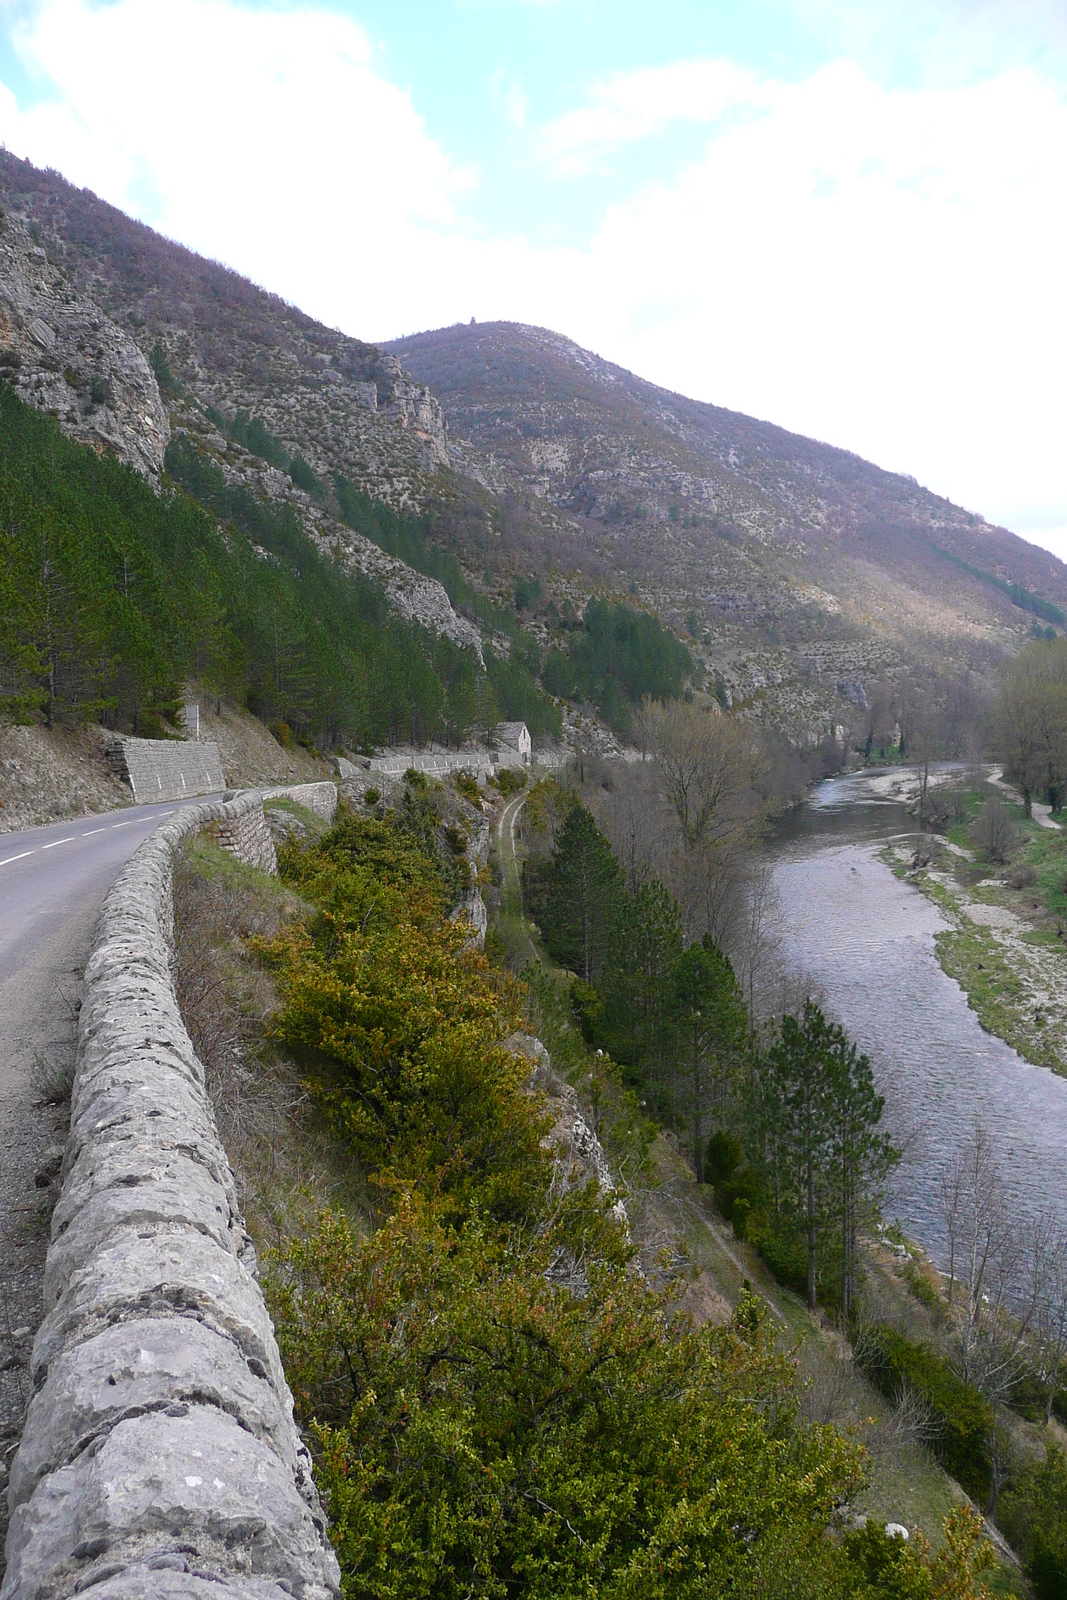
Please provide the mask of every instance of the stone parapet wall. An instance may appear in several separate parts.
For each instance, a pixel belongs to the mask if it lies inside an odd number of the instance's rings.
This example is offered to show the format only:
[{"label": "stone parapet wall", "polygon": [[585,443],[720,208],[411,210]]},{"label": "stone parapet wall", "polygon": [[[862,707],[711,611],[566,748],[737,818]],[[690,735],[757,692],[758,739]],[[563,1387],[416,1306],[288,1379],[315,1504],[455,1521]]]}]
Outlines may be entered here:
[{"label": "stone parapet wall", "polygon": [[[529,767],[518,747],[502,745],[493,750],[458,751],[434,750],[395,754],[387,753],[370,759],[368,765],[370,771],[393,777],[401,776],[410,768],[429,776],[442,777],[461,770],[468,770],[480,779],[492,778],[498,770]],[[557,758],[553,752],[546,763],[535,753],[532,765],[562,766],[568,757]]]},{"label": "stone parapet wall", "polygon": [[258,791],[265,804],[272,799],[285,799],[292,800],[326,821],[333,822],[338,802],[338,787],[332,780]]},{"label": "stone parapet wall", "polygon": [[418,752],[382,755],[371,759],[369,765],[371,771],[387,776],[402,776],[409,768],[432,776],[442,777],[461,770],[469,770],[480,778],[492,775],[494,768],[493,756],[486,752],[472,752],[452,751]]},{"label": "stone parapet wall", "polygon": [[207,1600],[326,1600],[339,1594],[339,1575],[257,1276],[254,1252],[243,1226],[227,1156],[220,1145],[200,1063],[182,1021],[171,980],[173,854],[185,837],[210,826],[242,860],[256,854],[263,823],[261,797],[254,794],[189,808],[159,827],[135,854],[106,896],[85,978],[70,1133],[45,1273],[45,1314],[32,1353],[33,1396],[9,1484],[11,1517],[2,1600],[62,1600],[88,1589],[97,1600],[200,1596]]}]

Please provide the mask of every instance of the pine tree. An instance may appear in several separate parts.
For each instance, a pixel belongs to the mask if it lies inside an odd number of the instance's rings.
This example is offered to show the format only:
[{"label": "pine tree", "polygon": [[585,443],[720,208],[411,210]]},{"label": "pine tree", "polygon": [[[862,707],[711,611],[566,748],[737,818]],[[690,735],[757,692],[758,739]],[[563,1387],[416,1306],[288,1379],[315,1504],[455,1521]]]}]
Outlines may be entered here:
[{"label": "pine tree", "polygon": [[527,900],[539,924],[548,949],[560,964],[577,973],[588,984],[598,980],[604,967],[614,924],[621,906],[623,889],[621,872],[610,846],[586,808],[578,802],[571,808],[548,861],[527,875]]},{"label": "pine tree", "polygon": [[860,1215],[875,1202],[880,1185],[900,1154],[878,1129],[885,1103],[875,1092],[869,1058],[859,1053],[839,1025],[829,1022],[810,998],[799,1017],[783,1017],[775,1040],[763,1061],[758,1097],[760,1125],[765,1139],[773,1139],[774,1185],[778,1206],[792,1207],[805,1239],[808,1305],[816,1306],[820,1256],[825,1252],[827,1235],[839,1244],[842,1309],[850,1317],[857,1285],[856,1242]]},{"label": "pine tree", "polygon": [[676,1037],[676,1070],[680,1087],[679,1099],[688,1119],[697,1181],[704,1182],[704,1162],[709,1121],[715,1116],[721,1127],[725,1122],[727,1103],[744,1051],[747,1029],[747,1014],[739,984],[728,959],[707,934],[701,943],[691,945],[675,962],[672,971]]},{"label": "pine tree", "polygon": [[675,1087],[669,1067],[673,1052],[674,1014],[671,971],[684,946],[679,909],[663,885],[652,879],[640,887],[634,895],[622,895],[612,930],[604,981],[605,999],[603,1021],[606,1045],[618,1059],[640,1069],[649,1085]]}]

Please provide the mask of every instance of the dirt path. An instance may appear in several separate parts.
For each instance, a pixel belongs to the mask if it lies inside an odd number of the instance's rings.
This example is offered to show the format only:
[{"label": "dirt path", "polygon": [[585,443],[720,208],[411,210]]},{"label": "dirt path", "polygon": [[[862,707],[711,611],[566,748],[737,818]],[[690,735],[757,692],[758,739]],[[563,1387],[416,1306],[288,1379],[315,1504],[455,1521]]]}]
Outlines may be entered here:
[{"label": "dirt path", "polygon": [[[1034,821],[1043,828],[1060,832],[1061,825],[1051,819],[1052,806],[1036,801],[1031,802],[1031,813]],[[1019,790],[1006,782],[1003,777],[1003,768],[995,767],[988,777],[989,783],[998,789],[1014,802],[1021,803],[1022,799]]]},{"label": "dirt path", "polygon": [[528,949],[529,959],[537,963],[541,958],[529,931],[529,925],[523,908],[521,876],[516,839],[516,826],[527,796],[522,793],[509,801],[499,816],[496,829],[498,857],[501,869],[504,909],[507,914],[515,917],[521,922]]}]

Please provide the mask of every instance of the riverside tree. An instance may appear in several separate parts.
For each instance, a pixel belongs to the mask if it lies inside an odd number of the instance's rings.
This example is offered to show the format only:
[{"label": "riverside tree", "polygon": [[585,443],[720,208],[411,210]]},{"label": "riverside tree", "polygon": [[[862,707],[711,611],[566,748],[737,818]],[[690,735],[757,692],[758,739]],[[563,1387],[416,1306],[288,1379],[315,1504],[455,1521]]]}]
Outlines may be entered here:
[{"label": "riverside tree", "polygon": [[688,1122],[696,1181],[704,1182],[704,1167],[710,1121],[724,1127],[747,1045],[747,1015],[740,987],[729,961],[708,936],[680,954],[672,969],[676,1039],[675,1066],[678,1088],[676,1097],[682,1116]]},{"label": "riverside tree", "polygon": [[603,984],[604,998],[598,1033],[604,1046],[619,1060],[637,1069],[648,1083],[673,1091],[669,1067],[673,1051],[672,967],[683,948],[683,935],[678,909],[663,885],[652,879],[631,895],[621,894],[611,933]]},{"label": "riverside tree", "polygon": [[804,1239],[808,1306],[816,1307],[820,1254],[827,1243],[839,1253],[842,1309],[847,1318],[853,1312],[857,1283],[857,1233],[863,1210],[873,1206],[881,1183],[900,1155],[879,1128],[885,1101],[875,1092],[870,1060],[851,1043],[839,1025],[829,1022],[810,998],[799,1016],[785,1015],[761,1064],[755,1091],[757,1125],[771,1173],[771,1189],[779,1208],[793,1213]]},{"label": "riverside tree", "polygon": [[1005,668],[994,708],[994,723],[998,750],[1004,762],[1005,775],[1022,790],[1026,814],[1030,816],[1033,797],[1039,796],[1055,808],[1062,803],[1067,783],[1067,638],[1034,640]]}]

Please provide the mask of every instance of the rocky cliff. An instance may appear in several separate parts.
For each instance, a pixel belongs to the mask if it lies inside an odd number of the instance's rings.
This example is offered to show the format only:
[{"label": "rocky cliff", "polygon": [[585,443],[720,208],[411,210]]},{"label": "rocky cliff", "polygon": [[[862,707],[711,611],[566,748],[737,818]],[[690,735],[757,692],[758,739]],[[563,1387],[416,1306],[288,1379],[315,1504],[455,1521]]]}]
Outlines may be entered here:
[{"label": "rocky cliff", "polygon": [[[481,637],[474,624],[456,614],[441,583],[410,568],[343,524],[288,476],[220,432],[207,413],[256,415],[289,455],[299,455],[325,484],[337,470],[356,487],[398,509],[422,509],[449,458],[440,402],[406,374],[396,356],[327,328],[222,267],[170,242],[60,178],[0,151],[0,202],[8,208],[0,238],[0,371],[31,405],[57,414],[65,430],[154,476],[161,471],[168,439],[186,436],[235,483],[271,501],[292,503],[318,543],[380,583],[399,615],[480,654]],[[163,394],[150,363],[163,375]]]},{"label": "rocky cliff", "polygon": [[[228,482],[295,507],[322,547],[381,581],[398,611],[469,649],[482,646],[474,617],[458,617],[443,588],[345,526],[333,488],[335,474],[389,507],[427,515],[428,539],[457,556],[467,585],[508,606],[525,583],[524,621],[543,644],[565,642],[591,594],[602,593],[654,611],[683,636],[721,699],[796,735],[812,737],[862,717],[877,679],[939,673],[986,681],[1034,628],[1067,615],[1067,568],[1053,558],[899,475],[758,420],[661,390],[548,330],[507,323],[453,326],[376,347],[328,328],[224,268],[169,242],[91,195],[0,151],[0,203],[38,231],[34,270],[97,311],[109,339],[135,345],[160,375],[169,428],[216,464]],[[103,442],[110,415],[72,361],[71,372],[23,331],[17,354],[40,379],[35,401]],[[230,425],[238,415],[259,419],[279,446],[281,468],[244,447]],[[318,493],[303,491],[285,464],[298,455],[321,486]]]},{"label": "rocky cliff", "polygon": [[29,404],[56,415],[65,433],[98,449],[105,449],[149,477],[159,476],[171,431],[155,377],[137,344],[90,300],[80,293],[18,220],[0,215],[0,373]]}]

